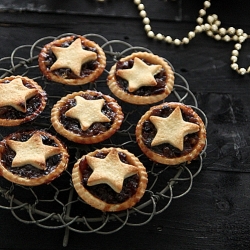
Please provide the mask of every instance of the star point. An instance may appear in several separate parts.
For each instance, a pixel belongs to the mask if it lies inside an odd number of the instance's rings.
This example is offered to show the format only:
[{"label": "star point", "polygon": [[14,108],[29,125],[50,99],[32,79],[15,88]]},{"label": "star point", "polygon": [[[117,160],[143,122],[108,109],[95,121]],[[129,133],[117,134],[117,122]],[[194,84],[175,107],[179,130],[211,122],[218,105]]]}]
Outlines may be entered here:
[{"label": "star point", "polygon": [[133,92],[140,88],[140,87],[147,86],[154,86],[158,85],[154,77],[161,69],[163,67],[160,65],[148,65],[140,59],[136,57],[135,56],[133,67],[129,69],[121,69],[117,70],[117,75],[123,78],[128,81],[128,90],[129,92]]},{"label": "star point", "polygon": [[78,96],[75,97],[76,102],[76,106],[73,107],[66,112],[65,115],[69,117],[77,119],[79,122],[83,131],[85,131],[95,122],[110,122],[110,119],[101,112],[102,108],[106,100],[102,99],[90,100],[86,100],[85,98]]},{"label": "star point", "polygon": [[24,86],[21,78],[14,78],[13,80],[8,83],[1,83],[0,86],[0,91],[1,95],[0,100],[0,107],[7,106],[11,106],[17,110],[22,112],[25,113],[26,111],[26,101],[37,94],[38,90],[35,88],[28,88]]},{"label": "star point", "polygon": [[137,173],[138,173],[138,171],[137,167],[129,164],[124,163],[120,160],[117,149],[113,148],[104,159],[99,158],[91,156],[86,155],[86,159],[90,167],[92,168],[93,172],[90,176],[87,184],[90,186],[101,184],[106,184],[110,186],[115,192],[120,193],[122,189],[124,179]]},{"label": "star point", "polygon": [[182,151],[184,146],[183,147],[184,141],[184,137],[188,134],[194,133],[199,131],[199,125],[194,123],[184,121],[181,112],[180,107],[176,107],[172,113],[167,117],[166,118],[157,116],[152,116],[151,115],[150,120],[154,125],[156,127],[157,131],[156,135],[151,144],[151,146],[156,146],[164,143],[168,143]]},{"label": "star point", "polygon": [[7,140],[7,144],[10,148],[16,152],[16,154],[14,158],[12,163],[12,167],[21,167],[29,164],[39,169],[44,170],[46,167],[46,159],[56,154],[60,153],[60,149],[58,147],[50,146],[43,144],[43,142],[40,134],[38,133],[34,133],[27,141],[21,142],[23,141]]},{"label": "star point", "polygon": [[53,46],[51,49],[52,51],[55,55],[57,59],[50,69],[52,70],[56,70],[62,68],[70,68],[75,75],[80,76],[82,65],[90,61],[95,60],[97,59],[97,55],[96,53],[92,51],[84,50],[82,47],[81,38],[77,38],[69,47],[63,48],[65,47],[61,47]]}]

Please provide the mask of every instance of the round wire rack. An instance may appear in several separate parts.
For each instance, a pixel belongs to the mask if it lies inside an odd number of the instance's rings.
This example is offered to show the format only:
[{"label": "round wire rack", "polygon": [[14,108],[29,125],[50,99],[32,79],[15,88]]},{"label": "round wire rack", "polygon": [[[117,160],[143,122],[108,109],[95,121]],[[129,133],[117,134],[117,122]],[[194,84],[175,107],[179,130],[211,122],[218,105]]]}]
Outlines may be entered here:
[{"label": "round wire rack", "polygon": [[[56,134],[67,145],[70,156],[69,166],[61,176],[49,184],[33,187],[27,187],[11,183],[0,176],[0,208],[10,210],[13,216],[22,223],[33,224],[46,229],[65,229],[63,240],[63,246],[67,246],[70,231],[85,234],[89,233],[110,234],[118,231],[125,226],[142,226],[149,222],[154,216],[162,213],[168,208],[173,200],[183,197],[191,190],[194,178],[200,173],[205,155],[206,146],[197,159],[188,164],[184,163],[174,167],[155,163],[151,161],[140,151],[135,139],[135,127],[140,117],[149,109],[151,105],[137,106],[117,100],[122,107],[125,117],[121,130],[104,142],[93,145],[80,145],[69,141]],[[71,181],[71,170],[76,160],[84,154],[99,148],[109,146],[125,148],[137,156],[147,169],[149,182],[145,194],[139,203],[134,207],[123,212],[110,213],[98,211],[85,203],[76,193]],[[39,69],[37,59],[41,48],[47,43],[64,36],[74,34],[68,33],[55,37],[43,37],[31,45],[23,45],[16,48],[12,51],[11,56],[0,58],[0,78],[12,75],[24,75],[35,80],[44,88],[48,95],[48,102],[44,111],[39,117],[29,124],[22,125],[18,127],[2,127],[0,131],[0,139],[11,133],[23,128],[42,129],[56,135],[50,121],[50,111],[54,104],[63,96],[72,92],[89,89],[93,89],[112,96],[106,84],[106,79],[112,65],[122,57],[137,51],[144,51],[152,53],[148,48],[133,46],[126,42],[118,40],[109,40],[97,34],[85,34],[84,36],[98,43],[106,53],[107,59],[107,66],[100,78],[92,83],[80,86],[69,86],[48,81],[43,77]],[[170,62],[164,59],[172,66],[175,76],[175,83],[173,91],[164,101],[178,101],[190,106],[199,114],[207,127],[207,118],[203,111],[199,108],[194,94],[190,91],[189,84],[183,76],[176,72]]]}]

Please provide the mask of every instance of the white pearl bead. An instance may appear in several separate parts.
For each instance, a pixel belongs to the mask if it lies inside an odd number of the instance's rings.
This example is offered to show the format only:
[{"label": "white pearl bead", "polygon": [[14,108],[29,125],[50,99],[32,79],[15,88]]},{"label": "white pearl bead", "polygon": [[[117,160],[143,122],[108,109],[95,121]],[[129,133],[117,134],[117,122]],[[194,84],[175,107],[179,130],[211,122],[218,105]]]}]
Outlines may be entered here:
[{"label": "white pearl bead", "polygon": [[231,60],[233,63],[237,62],[238,58],[235,56],[231,56]]},{"label": "white pearl bead", "polygon": [[182,41],[184,44],[188,44],[190,40],[186,37],[185,36],[182,40]]},{"label": "white pearl bead", "polygon": [[213,20],[218,20],[218,16],[215,14],[214,14],[211,16],[215,19]]},{"label": "white pearl bead", "polygon": [[213,32],[210,30],[208,30],[207,33],[208,36],[213,36]]},{"label": "white pearl bead", "polygon": [[139,10],[144,10],[144,4],[139,4],[138,7]]},{"label": "white pearl bead", "polygon": [[240,68],[239,71],[240,74],[243,75],[246,73],[246,69],[244,68]]},{"label": "white pearl bead", "polygon": [[195,32],[199,33],[203,31],[203,28],[204,26],[197,25],[195,28]]},{"label": "white pearl bead", "polygon": [[144,17],[146,18],[143,18],[143,23],[145,24],[149,24],[150,23],[150,19],[148,17]]},{"label": "white pearl bead", "polygon": [[211,4],[209,1],[205,1],[204,3],[204,7],[209,8]]},{"label": "white pearl bead", "polygon": [[180,45],[181,43],[182,42],[178,39],[174,39],[174,44],[176,45]]},{"label": "white pearl bead", "polygon": [[221,36],[218,34],[217,33],[214,37],[217,41],[221,40]]},{"label": "white pearl bead", "polygon": [[141,0],[134,0],[134,3],[137,4],[137,5],[141,3]]},{"label": "white pearl bead", "polygon": [[166,36],[168,37],[165,37],[165,41],[168,43],[172,43],[172,38],[170,36]]},{"label": "white pearl bead", "polygon": [[152,31],[150,31],[147,33],[148,37],[153,38],[154,36],[154,32]]},{"label": "white pearl bead", "polygon": [[237,30],[233,27],[229,27],[228,29],[228,33],[231,35],[233,35],[235,32]]},{"label": "white pearl bead", "polygon": [[145,10],[141,10],[140,12],[140,16],[143,18],[145,18],[147,15]]},{"label": "white pearl bead", "polygon": [[237,42],[239,39],[240,38],[236,35],[235,34],[232,38],[234,42],[235,40]]},{"label": "white pearl bead", "polygon": [[199,12],[200,15],[202,16],[206,15],[206,11],[204,9],[200,9]]},{"label": "white pearl bead", "polygon": [[244,31],[241,29],[237,29],[236,32],[237,35],[240,36],[242,35]]},{"label": "white pearl bead", "polygon": [[160,33],[158,33],[155,37],[157,38],[155,39],[162,40],[164,39],[164,36]]},{"label": "white pearl bead", "polygon": [[218,26],[214,24],[211,26],[211,30],[213,31],[217,31],[218,30]]},{"label": "white pearl bead", "polygon": [[238,64],[236,63],[232,63],[231,66],[232,69],[234,70],[238,70]]},{"label": "white pearl bead", "polygon": [[239,42],[241,43],[245,41],[246,37],[242,36],[239,37]]},{"label": "white pearl bead", "polygon": [[232,53],[233,56],[238,56],[239,55],[239,51],[237,50],[233,50]]},{"label": "white pearl bead", "polygon": [[247,70],[248,73],[250,73],[250,65]]},{"label": "white pearl bead", "polygon": [[247,38],[248,36],[248,34],[247,33],[243,33],[243,37]]},{"label": "white pearl bead", "polygon": [[145,31],[147,32],[151,31],[151,26],[147,24],[147,25],[144,26]]},{"label": "white pearl bead", "polygon": [[236,43],[234,47],[236,48],[234,49],[240,50],[242,46],[240,43]]},{"label": "white pearl bead", "polygon": [[188,38],[191,39],[195,37],[195,32],[191,31],[188,33]]},{"label": "white pearl bead", "polygon": [[205,31],[210,30],[211,26],[210,24],[206,23],[204,26],[204,29],[207,30]]},{"label": "white pearl bead", "polygon": [[224,41],[229,42],[231,40],[230,36],[226,35],[225,35],[223,39]]},{"label": "white pearl bead", "polygon": [[208,23],[212,24],[214,21],[214,19],[210,14],[207,18]]},{"label": "white pearl bead", "polygon": [[224,28],[220,28],[219,31],[220,35],[225,35],[226,33],[226,29]]},{"label": "white pearl bead", "polygon": [[219,27],[221,25],[221,21],[217,20],[214,22],[215,25]]},{"label": "white pearl bead", "polygon": [[198,17],[196,20],[198,24],[202,24],[203,22],[203,18],[202,17]]}]

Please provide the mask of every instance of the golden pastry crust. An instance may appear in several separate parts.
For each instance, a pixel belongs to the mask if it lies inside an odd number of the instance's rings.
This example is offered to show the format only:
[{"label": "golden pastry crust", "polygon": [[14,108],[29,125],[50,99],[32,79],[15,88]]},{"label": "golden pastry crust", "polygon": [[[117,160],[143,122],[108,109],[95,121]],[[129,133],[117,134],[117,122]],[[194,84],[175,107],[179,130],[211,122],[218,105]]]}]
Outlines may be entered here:
[{"label": "golden pastry crust", "polygon": [[49,183],[59,176],[67,167],[69,155],[65,146],[58,138],[44,131],[37,130],[33,131],[28,131],[12,133],[3,139],[0,143],[0,175],[14,183],[26,186],[34,186]]},{"label": "golden pastry crust", "polygon": [[106,57],[104,52],[100,46],[93,41],[89,40],[82,36],[67,36],[51,42],[43,47],[39,55],[38,60],[39,66],[41,71],[46,78],[52,81],[68,85],[81,85],[95,81],[102,73],[106,66]]},{"label": "golden pastry crust", "polygon": [[[96,91],[87,90],[87,91],[74,92],[60,99],[54,106],[51,111],[51,121],[53,126],[57,132],[68,139],[68,140],[83,144],[91,144],[100,142],[105,140],[112,136],[121,126],[124,116],[121,108],[116,101],[116,100],[109,96]],[[86,104],[85,108],[81,108],[84,106],[80,101],[81,99],[85,102],[89,101],[90,105]],[[99,102],[97,106],[92,104],[95,102]],[[92,118],[97,116],[96,120],[95,122]],[[87,125],[83,122],[89,121]],[[77,111],[76,106],[80,106]],[[71,128],[71,124],[75,125]],[[98,101],[103,101],[102,104]],[[109,120],[105,120],[105,118]]]},{"label": "golden pastry crust", "polygon": [[[170,102],[168,103],[164,103],[150,108],[140,119],[136,127],[136,139],[139,146],[145,155],[150,159],[156,162],[169,165],[177,165],[185,162],[189,163],[198,156],[203,149],[206,143],[206,129],[202,120],[196,112],[190,107],[181,103],[175,102]],[[161,132],[160,128],[156,128],[152,121],[156,118],[160,118],[161,122],[163,121],[163,127]],[[152,146],[152,142],[157,136],[158,138],[156,145]],[[177,142],[180,139],[181,145]],[[178,110],[181,111],[178,116]]]},{"label": "golden pastry crust", "polygon": [[[150,53],[144,52],[137,52],[123,58],[111,67],[107,81],[108,86],[114,95],[120,99],[126,102],[138,105],[143,105],[155,103],[160,101],[167,97],[171,92],[173,88],[174,82],[174,74],[172,69],[167,62],[160,57],[156,55]],[[132,60],[138,62],[135,67],[130,66],[126,69],[118,69],[117,67],[119,63],[127,62]],[[128,87],[125,86],[123,87],[119,85],[119,77],[124,79],[128,81]],[[147,67],[150,74],[146,77],[144,75],[148,73],[147,71]],[[159,80],[156,81],[156,77],[159,72]],[[146,87],[147,94],[143,93]],[[151,79],[145,83],[145,79]],[[140,72],[143,72],[140,78]],[[131,86],[129,86],[130,80],[131,82]],[[125,73],[122,71],[128,71]],[[139,84],[136,86],[134,85]]]},{"label": "golden pastry crust", "polygon": [[[72,171],[72,178],[74,187],[80,197],[87,203],[93,207],[102,211],[106,211],[113,212],[124,210],[133,207],[137,203],[138,203],[142,196],[144,195],[148,181],[146,169],[136,156],[128,151],[120,148],[103,148],[87,154],[83,156],[76,162]],[[129,164],[128,166],[136,169],[137,173],[136,175],[138,182],[136,189],[132,195],[133,196],[128,197],[120,203],[116,201],[111,203],[103,200],[92,193],[91,189],[87,186],[83,184],[83,171],[87,168],[89,159],[88,161],[87,157],[92,158],[105,162],[104,166],[110,159],[109,155],[114,154],[116,152],[125,155],[126,163],[124,164]],[[106,155],[105,158],[96,158],[99,153]],[[112,176],[114,171],[114,169],[110,170],[110,175],[115,181],[116,177]],[[106,173],[108,167],[103,171]],[[111,163],[106,165],[112,165],[117,166]],[[108,156],[109,160],[105,161]],[[100,180],[99,184],[103,182]],[[94,171],[91,175],[89,176],[93,175]],[[120,194],[122,195],[122,191]]]},{"label": "golden pastry crust", "polygon": [[2,98],[0,98],[0,126],[17,126],[21,124],[29,122],[35,119],[44,109],[46,105],[47,99],[47,95],[40,85],[33,80],[27,77],[21,76],[11,76],[0,79],[0,90]]}]

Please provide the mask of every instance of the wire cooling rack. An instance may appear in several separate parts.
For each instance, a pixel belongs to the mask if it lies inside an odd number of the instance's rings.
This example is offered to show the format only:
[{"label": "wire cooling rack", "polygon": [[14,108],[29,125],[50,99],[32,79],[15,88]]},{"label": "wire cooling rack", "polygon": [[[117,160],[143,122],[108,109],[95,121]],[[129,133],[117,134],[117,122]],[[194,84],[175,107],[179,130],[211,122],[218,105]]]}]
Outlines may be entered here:
[{"label": "wire cooling rack", "polygon": [[[135,106],[117,100],[122,107],[125,117],[122,127],[114,136],[102,143],[91,145],[83,145],[75,144],[57,135],[67,145],[70,156],[70,160],[68,168],[61,176],[49,184],[35,187],[25,187],[9,182],[0,176],[0,208],[10,210],[14,217],[22,223],[33,224],[46,229],[65,229],[63,240],[63,247],[68,244],[70,231],[85,234],[89,233],[110,234],[118,231],[125,226],[142,226],[149,222],[154,216],[162,213],[168,208],[173,200],[183,197],[191,190],[194,177],[198,175],[202,168],[203,160],[205,156],[206,146],[197,159],[188,165],[184,163],[175,167],[154,163],[141,153],[136,143],[135,136],[135,127],[140,117],[149,109],[151,105]],[[147,169],[149,181],[147,189],[141,201],[134,207],[123,212],[107,213],[95,210],[81,200],[74,190],[71,180],[71,170],[76,160],[84,154],[99,148],[113,146],[125,148],[136,155]],[[98,43],[106,53],[107,59],[107,66],[103,73],[97,81],[81,86],[69,86],[48,81],[42,76],[37,63],[38,54],[45,44],[61,37],[74,34],[69,33],[54,37],[43,37],[31,45],[23,45],[15,48],[9,57],[0,58],[0,78],[12,75],[24,75],[35,80],[44,88],[48,95],[48,102],[44,111],[37,119],[29,124],[22,125],[17,128],[0,128],[0,139],[11,133],[27,127],[45,130],[56,135],[50,122],[50,110],[59,99],[69,93],[87,89],[93,89],[112,95],[106,85],[106,80],[109,70],[114,63],[122,57],[137,51],[152,52],[148,49],[143,47],[135,47],[124,41],[114,40],[109,41],[105,38],[96,34],[85,34],[84,36]],[[207,117],[199,108],[195,96],[190,90],[189,85],[185,78],[176,72],[170,62],[165,59],[171,66],[175,74],[175,82],[174,91],[163,101],[178,101],[191,106],[201,117],[207,127]]]}]

